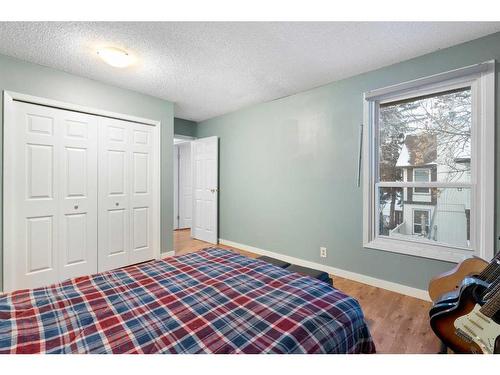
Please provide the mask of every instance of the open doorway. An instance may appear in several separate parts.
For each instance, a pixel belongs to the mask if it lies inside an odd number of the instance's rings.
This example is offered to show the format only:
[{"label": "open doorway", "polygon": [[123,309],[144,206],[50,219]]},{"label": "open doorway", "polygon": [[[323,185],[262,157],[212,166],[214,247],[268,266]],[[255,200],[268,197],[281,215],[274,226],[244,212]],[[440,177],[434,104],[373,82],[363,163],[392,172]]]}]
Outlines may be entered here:
[{"label": "open doorway", "polygon": [[174,203],[173,201],[174,211],[173,225],[174,233],[174,249],[176,253],[181,252],[186,246],[191,236],[192,216],[192,174],[191,151],[191,142],[195,139],[187,136],[180,136],[174,135],[173,155],[174,167]]},{"label": "open doorway", "polygon": [[174,230],[191,229],[192,221],[192,181],[191,148],[191,139],[174,138]]},{"label": "open doorway", "polygon": [[174,238],[174,250],[177,255],[201,249],[218,243],[218,141],[217,137],[212,137],[197,139],[191,137],[175,135],[173,151],[174,169],[174,216],[173,220]]}]

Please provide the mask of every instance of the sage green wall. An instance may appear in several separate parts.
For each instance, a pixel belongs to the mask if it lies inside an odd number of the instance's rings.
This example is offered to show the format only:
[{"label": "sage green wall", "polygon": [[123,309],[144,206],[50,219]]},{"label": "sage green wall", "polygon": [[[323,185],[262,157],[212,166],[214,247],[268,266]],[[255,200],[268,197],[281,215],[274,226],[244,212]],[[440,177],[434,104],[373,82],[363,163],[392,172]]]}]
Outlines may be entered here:
[{"label": "sage green wall", "polygon": [[186,136],[195,137],[196,135],[196,131],[197,123],[193,121],[178,118],[174,118],[174,134],[177,135],[182,135]]},{"label": "sage green wall", "polygon": [[[101,109],[161,121],[161,246],[162,252],[173,250],[173,237],[172,233],[173,223],[173,166],[172,157],[174,108],[172,103],[160,99],[73,75],[49,68],[0,55],[0,91],[12,91]],[[1,273],[3,268],[0,259],[0,291],[3,278]],[[2,239],[0,231],[0,255],[3,255],[1,249]],[[3,99],[0,108],[2,115],[3,113]],[[2,212],[2,201],[0,197],[0,212]],[[3,130],[3,115],[0,125]],[[3,150],[0,154],[0,163],[2,156]],[[3,138],[0,145],[3,148]]]},{"label": "sage green wall", "polygon": [[[361,188],[356,187],[356,180],[359,124],[363,121],[363,92],[373,89],[493,59],[500,59],[500,32],[480,39],[371,72],[333,83],[272,102],[257,105],[199,123],[197,129],[197,137],[220,136],[220,238],[340,268],[418,288],[425,289],[431,276],[451,268],[451,263],[362,248],[362,217],[363,197]],[[325,260],[319,257],[319,246],[327,246],[329,257]],[[497,92],[496,101],[498,114],[500,96]],[[500,165],[497,151],[497,170]]]}]

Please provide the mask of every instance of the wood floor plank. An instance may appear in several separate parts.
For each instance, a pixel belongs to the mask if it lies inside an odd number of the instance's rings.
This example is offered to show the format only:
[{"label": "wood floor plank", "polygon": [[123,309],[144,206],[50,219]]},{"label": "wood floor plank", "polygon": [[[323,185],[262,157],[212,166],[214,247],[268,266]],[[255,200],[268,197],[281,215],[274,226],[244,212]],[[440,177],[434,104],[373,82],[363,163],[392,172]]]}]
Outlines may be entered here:
[{"label": "wood floor plank", "polygon": [[[432,303],[361,283],[351,280],[331,275],[334,281],[334,287],[357,299],[361,306],[375,343],[378,353],[438,353],[440,345],[439,341],[433,333],[429,325],[428,312]],[[176,230],[174,234],[174,247],[176,255],[180,255],[201,250],[205,248],[215,246],[208,243],[190,238],[190,230]],[[232,250],[249,257],[254,258],[258,255],[224,245],[216,245],[218,247]]]}]

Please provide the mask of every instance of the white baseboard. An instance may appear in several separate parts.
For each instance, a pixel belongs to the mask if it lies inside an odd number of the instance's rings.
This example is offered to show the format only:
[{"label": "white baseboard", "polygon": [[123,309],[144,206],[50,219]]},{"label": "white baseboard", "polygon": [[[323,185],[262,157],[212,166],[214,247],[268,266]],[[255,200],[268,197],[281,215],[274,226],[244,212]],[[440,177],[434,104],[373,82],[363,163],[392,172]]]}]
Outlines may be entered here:
[{"label": "white baseboard", "polygon": [[233,247],[257,254],[273,257],[289,263],[319,270],[341,277],[362,283],[377,287],[423,300],[427,301],[431,301],[427,291],[420,289],[373,277],[333,267],[293,257],[239,243],[223,239],[219,239],[219,243],[224,245]]}]

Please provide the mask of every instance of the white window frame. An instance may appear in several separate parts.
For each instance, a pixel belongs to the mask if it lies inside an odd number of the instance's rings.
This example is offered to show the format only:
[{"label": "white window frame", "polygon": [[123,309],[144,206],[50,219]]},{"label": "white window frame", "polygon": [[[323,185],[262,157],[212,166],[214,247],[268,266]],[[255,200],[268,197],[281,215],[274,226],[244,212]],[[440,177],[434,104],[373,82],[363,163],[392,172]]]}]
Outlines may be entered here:
[{"label": "white window frame", "polygon": [[[426,170],[428,173],[428,182],[431,182],[432,180],[432,172],[430,168],[422,168],[418,167],[420,168],[413,168],[413,181],[416,182],[415,173],[418,170]],[[424,193],[422,192],[417,192],[415,187],[414,189],[413,187],[413,194],[427,196],[431,194],[431,190],[432,189],[428,188],[428,191]]]},{"label": "white window frame", "polygon": [[[440,260],[457,262],[475,255],[487,260],[492,259],[494,251],[494,211],[495,109],[495,61],[493,60],[470,66],[403,83],[371,91],[364,93],[364,119],[365,129],[363,139],[363,194],[364,198],[363,227],[363,246],[367,249],[374,249]],[[472,164],[471,183],[454,183],[455,187],[471,188],[471,206],[470,229],[471,235],[470,248],[462,248],[429,240],[412,240],[378,235],[377,187],[449,187],[449,183],[437,182],[411,182],[378,182],[378,113],[380,104],[459,88],[471,86],[474,112],[471,140]]]}]

